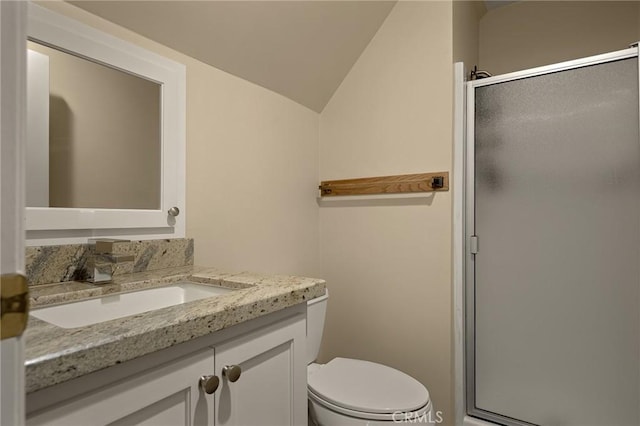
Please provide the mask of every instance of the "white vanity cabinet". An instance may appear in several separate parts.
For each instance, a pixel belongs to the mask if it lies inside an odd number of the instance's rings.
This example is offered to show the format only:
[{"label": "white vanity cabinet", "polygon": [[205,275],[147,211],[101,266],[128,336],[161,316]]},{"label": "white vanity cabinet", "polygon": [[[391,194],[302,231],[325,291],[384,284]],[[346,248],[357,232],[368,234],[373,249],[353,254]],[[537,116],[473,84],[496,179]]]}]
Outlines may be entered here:
[{"label": "white vanity cabinet", "polygon": [[27,418],[27,425],[122,425],[202,425],[211,424],[214,409],[212,401],[198,388],[198,377],[214,369],[214,349],[201,352],[149,370],[134,377],[97,389],[86,396],[75,399],[70,402],[50,408]]},{"label": "white vanity cabinet", "polygon": [[[230,335],[227,329],[225,339],[211,346],[202,347],[156,366],[139,371],[107,384],[95,383],[93,388],[65,401],[55,403],[27,414],[27,426],[43,425],[85,426],[98,425],[151,425],[155,426],[234,425],[240,426],[261,425],[307,425],[305,345],[306,337],[306,319],[304,313],[299,313],[239,334]],[[219,378],[219,385],[213,394],[206,394],[199,384],[201,376],[214,375]],[[107,370],[129,368],[125,364],[100,371],[97,383],[109,375]],[[93,381],[83,377],[78,386],[85,388]],[[238,366],[241,372],[239,378],[224,372],[231,368],[237,373]],[[68,392],[73,383],[63,383],[61,391]],[[154,363],[161,359],[165,350],[154,354]],[[55,393],[55,386],[46,392]],[[123,371],[117,371],[116,375],[123,375]],[[191,341],[178,346],[190,345]],[[135,369],[141,365],[140,358]]]}]

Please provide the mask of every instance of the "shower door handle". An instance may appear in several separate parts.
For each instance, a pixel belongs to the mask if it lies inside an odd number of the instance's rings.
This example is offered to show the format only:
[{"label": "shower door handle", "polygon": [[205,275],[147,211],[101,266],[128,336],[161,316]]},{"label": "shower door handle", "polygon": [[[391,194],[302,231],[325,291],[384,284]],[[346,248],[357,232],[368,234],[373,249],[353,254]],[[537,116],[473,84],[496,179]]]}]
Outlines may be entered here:
[{"label": "shower door handle", "polygon": [[479,245],[478,238],[476,235],[472,235],[474,236],[471,236],[469,241],[470,251],[471,254],[475,255],[478,253],[478,249]]}]

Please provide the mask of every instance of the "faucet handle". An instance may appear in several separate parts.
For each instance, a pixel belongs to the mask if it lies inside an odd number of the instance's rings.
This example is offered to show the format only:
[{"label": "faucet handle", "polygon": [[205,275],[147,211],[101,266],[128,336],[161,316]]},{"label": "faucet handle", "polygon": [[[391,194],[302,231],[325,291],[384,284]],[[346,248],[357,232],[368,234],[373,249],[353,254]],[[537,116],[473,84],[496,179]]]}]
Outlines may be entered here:
[{"label": "faucet handle", "polygon": [[88,241],[89,245],[94,246],[94,251],[89,258],[87,262],[88,274],[88,281],[95,283],[104,283],[111,282],[114,272],[122,268],[127,269],[123,267],[117,265],[127,262],[133,262],[135,258],[134,254],[128,253],[116,253],[115,244],[122,242],[130,242],[130,240],[105,238],[95,238]]},{"label": "faucet handle", "polygon": [[130,240],[124,239],[102,238],[97,238],[93,239],[89,239],[88,242],[89,244],[95,246],[95,254],[109,254],[114,253],[114,244],[121,242],[130,242]]}]

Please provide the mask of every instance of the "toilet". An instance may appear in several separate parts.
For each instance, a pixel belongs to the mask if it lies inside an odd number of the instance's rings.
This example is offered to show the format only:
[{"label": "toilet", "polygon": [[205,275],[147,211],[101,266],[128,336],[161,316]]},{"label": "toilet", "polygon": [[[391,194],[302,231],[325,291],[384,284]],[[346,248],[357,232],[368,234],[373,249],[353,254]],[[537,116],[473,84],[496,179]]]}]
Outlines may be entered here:
[{"label": "toilet", "polygon": [[328,291],[322,296],[308,301],[307,316],[307,364],[309,425],[326,426],[380,426],[401,423],[433,424],[437,421],[431,402],[428,390],[420,383],[409,375],[387,366],[362,360],[343,358],[335,358],[323,365],[314,363],[318,353],[322,336],[328,299]]}]

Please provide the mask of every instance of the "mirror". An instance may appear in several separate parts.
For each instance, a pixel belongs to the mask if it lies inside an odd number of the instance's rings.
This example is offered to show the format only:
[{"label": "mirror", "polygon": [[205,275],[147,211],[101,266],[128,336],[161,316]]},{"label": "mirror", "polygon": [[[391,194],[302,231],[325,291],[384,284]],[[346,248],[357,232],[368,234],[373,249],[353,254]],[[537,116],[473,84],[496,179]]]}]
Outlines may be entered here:
[{"label": "mirror", "polygon": [[[88,236],[127,236],[132,239],[152,235],[156,238],[184,238],[185,184],[186,71],[185,66],[135,44],[120,39],[38,5],[28,3],[28,33],[27,200],[26,226],[28,239],[38,239],[53,243],[62,238],[81,242]],[[177,217],[168,214],[169,210],[183,212]]]},{"label": "mirror", "polygon": [[28,99],[33,101],[28,103],[27,162],[27,207],[134,209],[160,209],[161,167],[160,112],[161,104],[161,84],[32,41],[28,41]]}]

